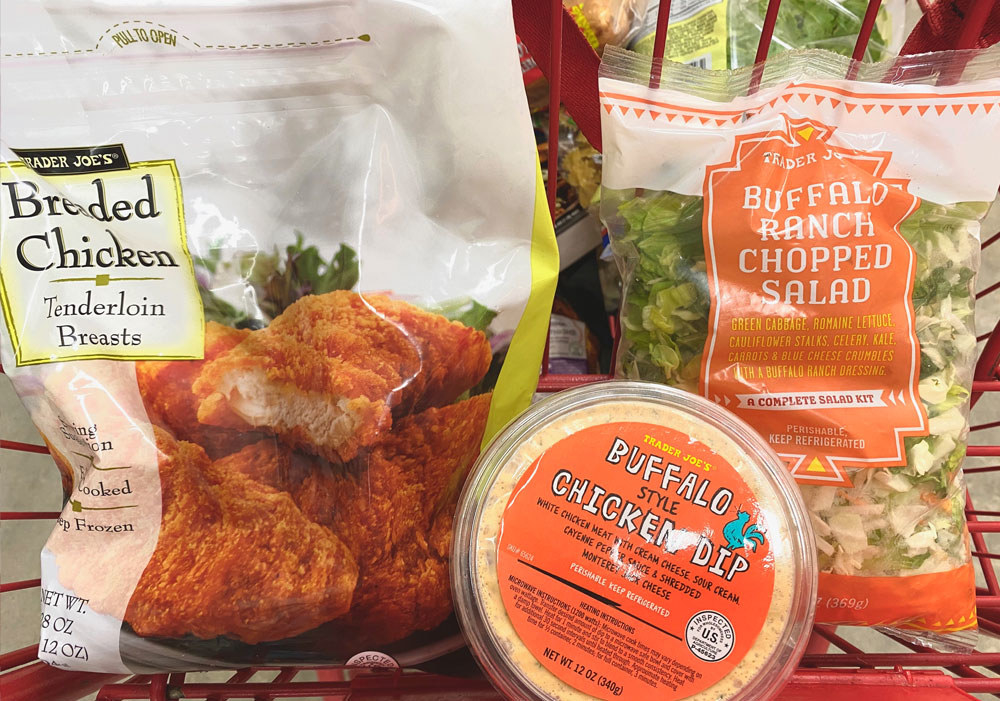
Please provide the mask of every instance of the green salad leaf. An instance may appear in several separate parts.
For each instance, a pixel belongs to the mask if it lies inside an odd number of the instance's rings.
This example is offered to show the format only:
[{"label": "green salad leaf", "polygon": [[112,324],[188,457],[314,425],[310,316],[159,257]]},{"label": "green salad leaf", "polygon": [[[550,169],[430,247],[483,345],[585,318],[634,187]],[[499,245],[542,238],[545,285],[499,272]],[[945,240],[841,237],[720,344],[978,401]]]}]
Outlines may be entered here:
[{"label": "green salad leaf", "polygon": [[[269,254],[245,254],[228,263],[222,263],[219,249],[211,249],[207,255],[197,259],[198,266],[214,276],[226,267],[238,271],[241,279],[249,283],[254,292],[254,302],[266,318],[252,316],[228,302],[203,284],[199,285],[206,321],[214,321],[232,327],[260,328],[279,315],[290,305],[305,295],[328,293],[337,290],[351,290],[358,283],[360,275],[358,256],[352,248],[342,243],[332,257],[326,259],[315,245],[305,246],[303,234],[296,232],[296,242]],[[486,333],[497,313],[474,299],[460,298],[427,309],[449,319]]]},{"label": "green salad leaf", "polygon": [[255,302],[266,319],[256,318],[237,308],[203,285],[199,287],[206,319],[230,326],[264,326],[302,296],[351,289],[357,284],[360,274],[357,253],[343,242],[329,260],[325,259],[317,247],[304,245],[304,236],[296,231],[296,241],[281,250],[276,247],[273,253],[247,253],[226,264],[221,262],[219,249],[211,249],[207,255],[197,259],[198,265],[213,275],[225,267],[237,270],[241,278],[249,283],[255,292]]},{"label": "green salad leaf", "polygon": [[468,327],[487,332],[492,321],[497,316],[497,312],[470,298],[464,298],[447,302],[427,309],[427,310],[441,315],[453,321],[457,321]]},{"label": "green salad leaf", "polygon": [[[778,11],[773,37],[768,53],[769,57],[786,50],[812,48],[829,50],[846,56],[852,55],[868,2],[864,0],[783,0]],[[768,0],[729,0],[730,69],[753,64],[768,4]],[[885,7],[880,9],[879,20],[873,30],[865,55],[866,61],[881,61],[890,57],[887,39],[880,30],[882,26],[889,24]]]}]

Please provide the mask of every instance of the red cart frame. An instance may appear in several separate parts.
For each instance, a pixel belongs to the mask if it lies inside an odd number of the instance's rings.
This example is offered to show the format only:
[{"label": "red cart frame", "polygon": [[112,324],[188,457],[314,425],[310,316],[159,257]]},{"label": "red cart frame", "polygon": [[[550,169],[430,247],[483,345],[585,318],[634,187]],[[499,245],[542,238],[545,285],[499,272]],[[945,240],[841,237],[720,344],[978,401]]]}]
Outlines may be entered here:
[{"label": "red cart frame", "polygon": [[[57,670],[37,661],[37,645],[0,655],[0,698],[4,701],[71,701],[99,690],[98,701],[193,699],[224,701],[232,699],[272,700],[317,697],[327,699],[380,699],[412,697],[442,699],[497,699],[497,694],[482,678],[460,679],[424,673],[292,667],[250,668],[234,671],[226,682],[189,682],[185,674],[122,677]],[[858,700],[968,699],[968,693],[990,693],[1000,698],[1000,675],[1000,653],[961,654],[932,652],[899,638],[888,636],[911,651],[906,653],[868,653],[854,646],[828,626],[816,626],[811,644],[782,700],[801,701],[840,698],[839,690]],[[547,15],[541,0],[512,0],[519,32],[550,82],[549,163],[558,163],[558,108],[564,101],[570,112],[590,98],[596,113],[597,95],[581,96],[580,86],[591,80],[572,65],[564,65],[564,33],[577,31],[561,0],[550,0]],[[1000,555],[989,551],[984,534],[1000,532],[1000,512],[976,511],[970,496],[966,508],[975,558],[986,586],[976,590],[980,630],[1000,637],[1000,587],[996,565]],[[974,407],[984,392],[1000,392],[1000,318],[992,331],[979,339],[986,341],[975,371],[972,400]],[[955,48],[973,48],[997,0],[973,0],[967,8]],[[542,372],[538,391],[551,392],[609,378],[602,375],[552,375]],[[757,53],[757,79],[774,30],[780,0],[770,0]],[[870,0],[854,51],[854,59],[863,57],[882,0]],[[663,58],[671,2],[662,0],[654,44],[654,56]],[[6,452],[5,459],[18,453],[48,453],[45,446],[0,439],[0,451]],[[54,520],[60,515],[55,512],[0,512],[0,520]],[[40,587],[40,579],[0,583],[0,594]],[[968,457],[1000,457],[1000,445],[969,445]],[[599,136],[593,123],[574,115],[591,142],[599,147]],[[965,473],[1000,472],[1000,464],[966,468]],[[549,178],[547,193],[551,212],[555,205],[555,178]],[[1000,426],[1000,419],[971,426],[973,432]],[[1000,290],[999,280],[978,293],[978,299]],[[983,241],[983,248],[1000,243],[1000,232]],[[529,36],[544,37],[547,45],[529,44]],[[303,680],[309,670],[316,670],[319,681]],[[564,79],[571,81],[574,89],[563,93]],[[527,18],[535,20],[530,27],[521,28]],[[581,37],[568,35],[570,46]]]}]

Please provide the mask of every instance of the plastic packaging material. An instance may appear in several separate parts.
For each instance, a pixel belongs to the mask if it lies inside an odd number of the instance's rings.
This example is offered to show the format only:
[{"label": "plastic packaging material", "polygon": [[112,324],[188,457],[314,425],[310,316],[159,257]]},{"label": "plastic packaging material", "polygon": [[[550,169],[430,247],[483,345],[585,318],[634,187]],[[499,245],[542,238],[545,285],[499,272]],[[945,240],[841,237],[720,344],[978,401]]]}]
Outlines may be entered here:
[{"label": "plastic packaging material", "polygon": [[[979,260],[979,225],[1000,183],[1000,70],[996,51],[952,53],[857,66],[857,79],[844,80],[850,62],[828,52],[786,52],[766,64],[759,90],[747,96],[753,71],[707,72],[676,64],[663,66],[662,88],[648,88],[650,60],[620,51],[605,58],[602,75],[605,158],[602,210],[625,281],[618,375],[657,381],[699,392],[733,410],[765,435],[802,485],[816,531],[820,570],[819,622],[912,628],[921,640],[942,646],[967,644],[976,626],[973,571],[964,512],[963,462],[976,339],[973,324],[974,286]],[[958,75],[965,66],[962,82],[940,85]]]},{"label": "plastic packaging material", "polygon": [[597,338],[566,301],[557,296],[554,303],[549,325],[549,340],[548,373],[553,374],[596,374],[600,372],[599,360],[600,354]]},{"label": "plastic packaging material", "polygon": [[770,698],[784,684],[800,658],[811,630],[816,590],[815,554],[808,512],[781,461],[760,436],[731,413],[695,395],[650,383],[616,381],[585,386],[543,399],[514,421],[486,447],[466,485],[457,513],[452,578],[456,611],[473,651],[491,681],[510,699],[617,699],[714,700]]},{"label": "plastic packaging material", "polygon": [[586,139],[569,116],[564,114],[560,127],[560,174],[577,192],[581,206],[597,215],[598,211],[596,205],[599,199],[600,180],[602,156]]},{"label": "plastic packaging material", "polygon": [[[557,180],[556,199],[553,221],[558,243],[560,266],[564,269],[577,262],[601,243],[601,230],[596,208],[589,210],[598,191],[600,155],[586,142],[573,122],[567,115],[561,113],[558,139],[560,150],[555,176]],[[548,111],[534,114],[535,133],[543,177],[547,178],[551,164],[548,155]],[[567,166],[572,166],[572,170],[567,170]]]},{"label": "plastic packaging material", "polygon": [[[670,3],[670,18],[665,46],[665,59],[709,69],[723,69],[728,67],[728,7],[731,0],[675,0]],[[653,52],[658,15],[660,4],[658,0],[649,3],[645,16],[629,47],[639,53],[651,56]]]},{"label": "plastic packaging material", "polygon": [[188,3],[167,9],[155,2],[102,2],[5,7],[0,180],[1,362],[62,469],[69,500],[42,554],[42,659],[58,667],[119,673],[275,664],[349,662],[356,653],[377,651],[409,666],[461,646],[447,581],[452,521],[460,487],[484,439],[531,402],[557,276],[557,256],[519,76],[510,3],[438,0],[418,6],[393,0],[362,3]]},{"label": "plastic packaging material", "polygon": [[[846,56],[852,56],[868,3],[864,0],[786,0],[780,5],[768,57],[792,49],[824,49]],[[730,67],[734,68],[753,65],[767,7],[767,0],[729,0]],[[904,0],[892,0],[881,7],[864,56],[865,61],[881,61],[897,54],[902,45],[904,36]]]},{"label": "plastic packaging material", "polygon": [[625,46],[640,23],[645,14],[647,0],[563,0],[563,4],[573,17],[582,32],[596,52],[600,55],[607,45]]},{"label": "plastic packaging material", "polygon": [[[737,68],[754,64],[768,0],[680,0],[670,3],[670,21],[665,51],[667,59],[709,69]],[[848,56],[852,55],[867,6],[867,0],[784,0],[779,8],[769,56],[791,49],[820,48]],[[865,56],[865,60],[883,60],[899,52],[904,36],[904,0],[890,0],[881,5]],[[651,2],[629,48],[639,53],[652,56],[659,3]]]},{"label": "plastic packaging material", "polygon": [[[920,5],[919,18],[906,38],[900,53],[909,54],[916,54],[947,50],[955,47],[960,38],[965,19],[969,13],[975,10],[977,0],[955,0],[947,3],[927,3]],[[967,48],[989,48],[1000,41],[1000,5],[994,3],[983,25],[978,37],[973,37]]]}]

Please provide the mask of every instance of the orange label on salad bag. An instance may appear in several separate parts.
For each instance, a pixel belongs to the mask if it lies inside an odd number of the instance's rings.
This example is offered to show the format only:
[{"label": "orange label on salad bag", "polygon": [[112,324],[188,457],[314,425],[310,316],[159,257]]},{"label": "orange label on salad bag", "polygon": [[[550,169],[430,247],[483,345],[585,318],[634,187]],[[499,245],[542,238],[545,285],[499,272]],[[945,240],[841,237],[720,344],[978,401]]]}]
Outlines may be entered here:
[{"label": "orange label on salad bag", "polygon": [[900,628],[944,633],[972,629],[977,626],[976,606],[972,594],[975,587],[974,565],[970,562],[962,567],[942,572],[905,576],[886,576],[876,577],[845,575],[820,572],[819,577],[819,594],[815,621],[822,623],[870,626],[884,625]]},{"label": "orange label on salad bag", "polygon": [[503,515],[497,565],[503,603],[517,633],[539,663],[568,685],[599,699],[684,699],[713,685],[733,670],[754,644],[764,624],[774,592],[774,558],[754,494],[734,468],[705,445],[676,430],[646,423],[613,423],[586,428],[556,443],[531,465],[515,487]]},{"label": "orange label on salad bag", "polygon": [[787,462],[798,482],[850,486],[844,468],[905,466],[904,437],[928,434],[927,416],[918,396],[919,356],[911,297],[916,263],[915,253],[899,232],[900,223],[916,209],[920,200],[907,192],[907,180],[885,178],[890,152],[856,151],[829,143],[834,128],[809,120],[793,120],[784,115],[784,129],[738,136],[731,161],[706,169],[704,232],[711,306],[710,327],[701,369],[701,393],[728,407],[755,427]]}]

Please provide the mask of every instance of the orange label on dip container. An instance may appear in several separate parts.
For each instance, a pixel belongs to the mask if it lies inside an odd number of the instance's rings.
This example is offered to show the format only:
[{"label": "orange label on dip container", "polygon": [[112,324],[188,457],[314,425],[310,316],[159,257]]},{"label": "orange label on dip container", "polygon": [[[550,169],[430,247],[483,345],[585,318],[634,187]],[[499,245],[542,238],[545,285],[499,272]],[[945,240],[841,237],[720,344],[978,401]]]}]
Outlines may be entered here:
[{"label": "orange label on dip container", "polygon": [[709,331],[702,363],[701,393],[742,417],[769,441],[799,482],[850,486],[844,468],[905,466],[904,437],[928,434],[926,414],[918,394],[920,356],[911,301],[917,256],[899,231],[900,224],[917,208],[920,200],[907,191],[908,180],[885,177],[891,153],[853,150],[828,143],[834,128],[809,120],[793,120],[784,115],[784,129],[738,136],[730,162],[708,168],[705,183],[704,237],[711,304]]},{"label": "orange label on dip container", "polygon": [[533,462],[513,490],[501,523],[497,562],[502,599],[516,633],[539,662],[567,684],[599,699],[684,699],[715,684],[729,674],[753,646],[764,623],[774,590],[773,557],[757,500],[736,469],[708,447],[677,430],[645,423],[612,423],[583,429],[555,444]]}]

